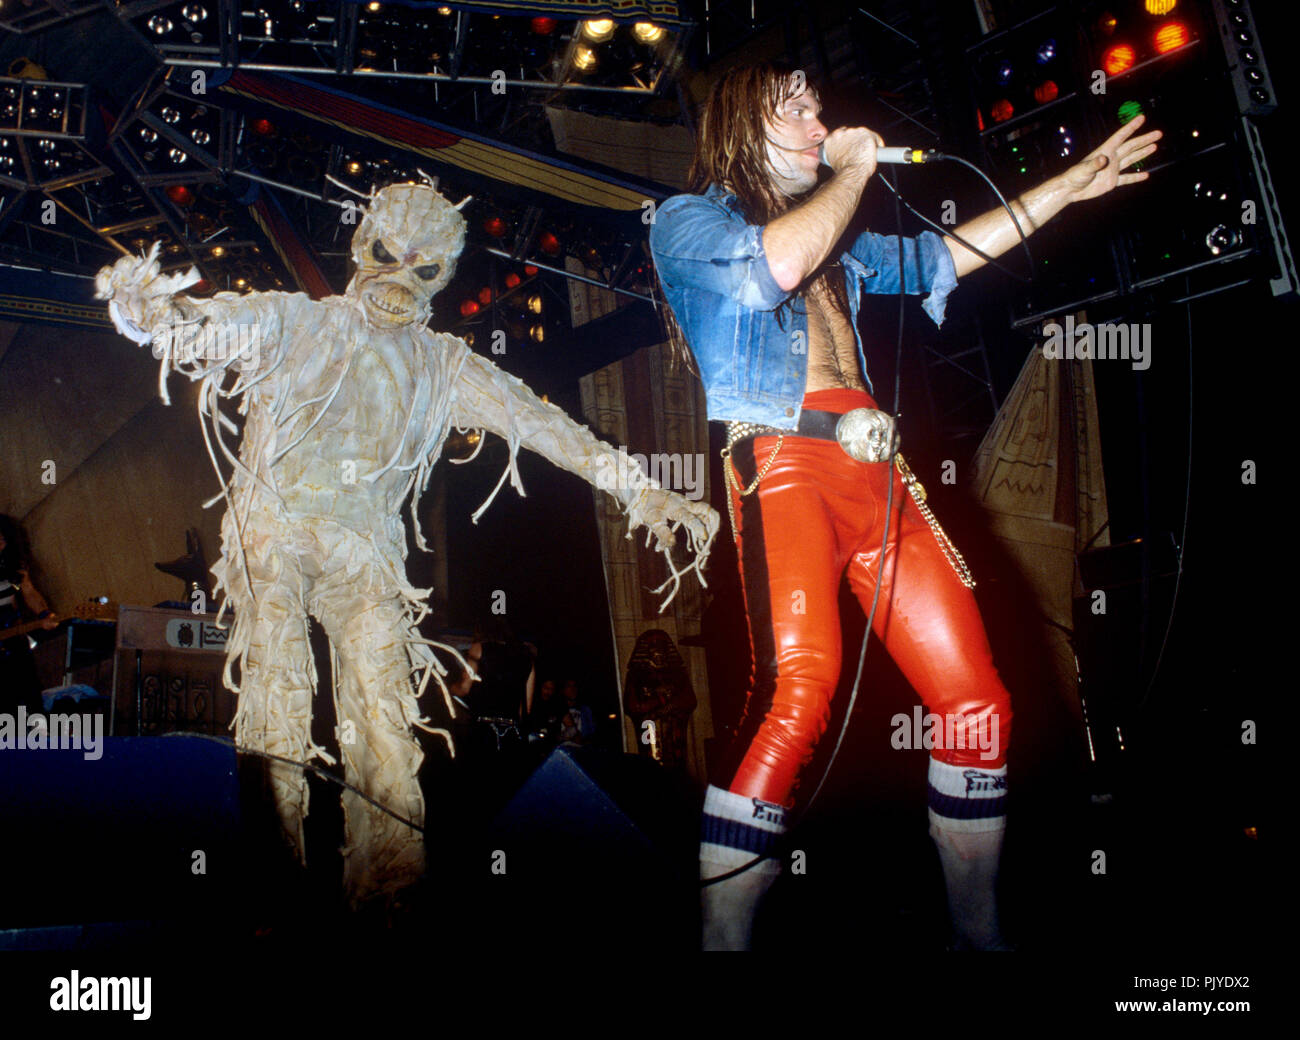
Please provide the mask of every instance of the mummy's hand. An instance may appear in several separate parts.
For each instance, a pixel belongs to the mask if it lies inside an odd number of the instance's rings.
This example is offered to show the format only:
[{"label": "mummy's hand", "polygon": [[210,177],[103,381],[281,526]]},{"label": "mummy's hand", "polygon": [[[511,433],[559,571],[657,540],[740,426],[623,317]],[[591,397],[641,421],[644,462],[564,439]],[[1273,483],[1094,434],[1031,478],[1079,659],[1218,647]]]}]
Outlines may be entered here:
[{"label": "mummy's hand", "polygon": [[[628,509],[629,534],[640,526],[645,526],[656,541],[658,550],[662,552],[670,573],[669,578],[651,593],[656,594],[667,591],[667,597],[660,607],[661,614],[675,596],[684,575],[694,570],[701,587],[708,587],[703,574],[714,539],[719,529],[718,513],[705,503],[688,500],[679,494],[654,487],[642,489]],[[686,530],[693,561],[684,567],[679,567],[673,556],[677,529]]]},{"label": "mummy's hand", "polygon": [[637,521],[650,529],[660,549],[666,552],[676,545],[676,531],[685,526],[692,551],[698,553],[702,547],[706,553],[719,529],[718,513],[705,503],[692,501],[679,494],[658,488],[645,488],[632,509]]},{"label": "mummy's hand", "polygon": [[114,264],[100,269],[95,280],[96,299],[108,300],[109,315],[118,331],[138,344],[146,344],[153,340],[160,327],[172,324],[180,317],[178,310],[172,303],[172,297],[201,280],[198,270],[192,268],[186,273],[163,275],[157,259],[161,243],[155,242],[147,255],[140,257],[129,255],[122,257]]}]

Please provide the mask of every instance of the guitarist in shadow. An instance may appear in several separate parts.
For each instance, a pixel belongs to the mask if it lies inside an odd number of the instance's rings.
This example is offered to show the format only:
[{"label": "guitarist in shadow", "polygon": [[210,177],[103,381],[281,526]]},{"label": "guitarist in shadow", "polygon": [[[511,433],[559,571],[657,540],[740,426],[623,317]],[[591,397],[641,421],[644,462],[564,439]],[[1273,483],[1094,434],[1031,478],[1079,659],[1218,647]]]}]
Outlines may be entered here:
[{"label": "guitarist in shadow", "polygon": [[[59,621],[31,580],[25,540],[20,525],[10,517],[0,513],[0,632],[18,625],[29,615],[43,620],[41,627],[51,630],[58,627]],[[31,709],[39,708],[40,686],[32,653],[25,635],[19,634],[0,641],[0,712],[12,713],[20,705],[25,704]]]}]

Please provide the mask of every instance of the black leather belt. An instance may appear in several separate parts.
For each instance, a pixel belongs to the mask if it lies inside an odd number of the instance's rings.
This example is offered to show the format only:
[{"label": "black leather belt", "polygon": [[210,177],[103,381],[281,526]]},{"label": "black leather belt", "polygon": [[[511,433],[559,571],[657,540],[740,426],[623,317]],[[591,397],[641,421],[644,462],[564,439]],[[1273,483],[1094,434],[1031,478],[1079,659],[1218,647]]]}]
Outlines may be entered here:
[{"label": "black leather belt", "polygon": [[729,447],[749,437],[787,435],[834,441],[838,440],[835,430],[843,413],[812,410],[805,409],[801,413],[799,422],[795,431],[780,429],[762,424],[731,422],[727,424],[728,433],[727,442]]}]

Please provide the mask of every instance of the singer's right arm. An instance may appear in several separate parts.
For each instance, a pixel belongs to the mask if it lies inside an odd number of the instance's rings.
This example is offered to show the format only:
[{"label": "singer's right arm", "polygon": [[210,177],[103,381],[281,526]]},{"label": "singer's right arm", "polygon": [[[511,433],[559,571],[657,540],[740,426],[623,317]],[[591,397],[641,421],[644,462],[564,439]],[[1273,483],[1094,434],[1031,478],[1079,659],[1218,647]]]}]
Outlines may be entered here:
[{"label": "singer's right arm", "polygon": [[835,244],[845,231],[856,209],[871,171],[862,166],[850,166],[836,172],[833,178],[819,188],[803,203],[767,224],[763,231],[763,245],[773,278],[784,291],[792,291],[826,260]]},{"label": "singer's right arm", "polygon": [[834,176],[809,196],[807,200],[766,225],[763,230],[763,246],[773,278],[784,291],[791,292],[825,261],[853,217],[866,184],[876,167],[875,151],[884,141],[872,131],[862,128],[840,128],[828,135],[824,143],[826,160],[834,170]]}]

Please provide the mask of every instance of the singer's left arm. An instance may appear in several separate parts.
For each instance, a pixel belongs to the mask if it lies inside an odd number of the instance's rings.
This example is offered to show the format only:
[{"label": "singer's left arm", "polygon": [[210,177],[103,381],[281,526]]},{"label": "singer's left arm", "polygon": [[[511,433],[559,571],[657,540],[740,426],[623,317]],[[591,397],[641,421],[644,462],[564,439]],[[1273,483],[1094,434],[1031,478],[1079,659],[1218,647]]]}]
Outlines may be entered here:
[{"label": "singer's left arm", "polygon": [[[1026,236],[1037,230],[1069,204],[1103,195],[1118,186],[1143,181],[1150,175],[1146,172],[1128,173],[1121,172],[1154,153],[1162,133],[1158,130],[1134,137],[1145,121],[1145,115],[1139,115],[1124,125],[1105,142],[1077,164],[1013,199],[1010,204]],[[1019,235],[1005,208],[999,207],[957,227],[954,233],[992,258],[1005,253],[1019,242]],[[952,256],[958,278],[983,265],[985,261],[949,236],[944,241]]]}]

